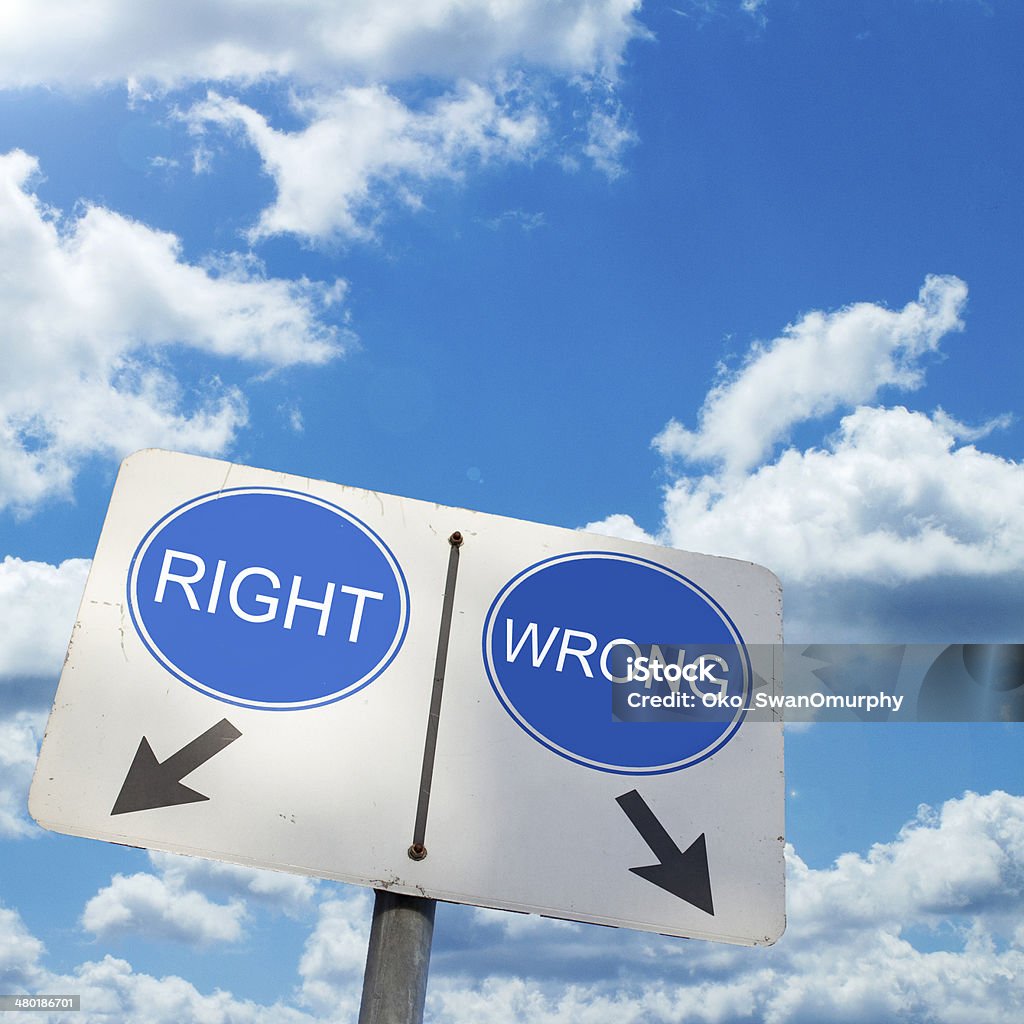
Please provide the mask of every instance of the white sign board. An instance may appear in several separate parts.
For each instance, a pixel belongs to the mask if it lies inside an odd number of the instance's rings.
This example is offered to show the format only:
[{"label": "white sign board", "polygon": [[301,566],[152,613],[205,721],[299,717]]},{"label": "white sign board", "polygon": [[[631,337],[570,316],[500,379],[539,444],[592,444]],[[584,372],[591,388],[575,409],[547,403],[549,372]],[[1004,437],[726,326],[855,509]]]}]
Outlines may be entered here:
[{"label": "white sign board", "polygon": [[[43,826],[75,835],[285,870],[464,903],[745,944],[771,943],[784,929],[782,725],[748,720],[754,683],[779,691],[771,645],[781,642],[781,596],[775,576],[755,565],[514,520],[163,451],[144,451],[128,458],[121,468],[70,645],[32,787],[29,809]],[[666,696],[690,693],[698,709],[682,716],[653,708],[651,670],[669,675]]]}]

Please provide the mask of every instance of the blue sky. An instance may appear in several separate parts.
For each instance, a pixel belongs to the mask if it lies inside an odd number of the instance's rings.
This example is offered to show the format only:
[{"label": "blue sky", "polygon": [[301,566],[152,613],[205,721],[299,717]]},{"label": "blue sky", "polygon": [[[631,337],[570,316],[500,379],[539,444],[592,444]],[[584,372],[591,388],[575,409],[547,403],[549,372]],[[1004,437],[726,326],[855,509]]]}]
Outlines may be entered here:
[{"label": "blue sky", "polygon": [[[26,815],[27,784],[119,458],[140,447],[161,446],[501,514],[755,560],[776,571],[785,585],[787,638],[798,641],[1019,641],[1024,582],[1024,434],[1018,412],[1022,357],[1024,10],[1011,0],[755,0],[450,2],[258,2],[243,14],[225,0],[158,13],[116,0],[103,7],[10,0],[0,18],[0,467],[0,990],[82,991],[92,1008],[75,1020],[307,1021],[344,1019],[357,1004],[370,902],[362,890],[46,835]],[[427,1019],[440,1022],[628,1022],[1007,1021],[1022,1011],[1024,810],[1017,725],[817,726],[788,734],[789,931],[772,950],[746,950],[454,907],[439,911]]]}]

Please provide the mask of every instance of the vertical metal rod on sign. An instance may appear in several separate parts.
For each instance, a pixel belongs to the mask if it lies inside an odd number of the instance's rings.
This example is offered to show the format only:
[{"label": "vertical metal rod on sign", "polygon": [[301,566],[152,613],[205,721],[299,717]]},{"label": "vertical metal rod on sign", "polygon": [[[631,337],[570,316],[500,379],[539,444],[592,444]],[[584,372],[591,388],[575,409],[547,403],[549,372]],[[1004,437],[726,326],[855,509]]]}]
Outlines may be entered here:
[{"label": "vertical metal rod on sign", "polygon": [[[376,889],[358,1024],[422,1024],[436,905],[435,899]],[[425,844],[427,819],[442,700],[460,551],[464,538],[459,530],[448,537],[450,548],[438,640],[416,815],[408,857],[415,862],[425,860],[428,852]]]},{"label": "vertical metal rod on sign", "polygon": [[434,899],[375,889],[375,899],[358,1024],[422,1024],[436,904]]}]

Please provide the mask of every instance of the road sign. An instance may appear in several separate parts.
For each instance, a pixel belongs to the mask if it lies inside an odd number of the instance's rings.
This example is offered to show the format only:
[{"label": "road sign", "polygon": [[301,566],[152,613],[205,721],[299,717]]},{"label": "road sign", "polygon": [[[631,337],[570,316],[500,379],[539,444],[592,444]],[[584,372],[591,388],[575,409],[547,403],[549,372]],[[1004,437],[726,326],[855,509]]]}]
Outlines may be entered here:
[{"label": "road sign", "polygon": [[[708,757],[732,736],[743,717],[751,686],[749,663],[734,624],[713,598],[681,573],[636,555],[595,551],[557,556],[528,567],[502,589],[486,615],[484,635],[484,663],[497,696],[514,719],[547,748],[583,765],[622,774],[671,772]],[[740,697],[740,706],[729,719],[682,728],[671,722],[660,728],[628,728],[613,719],[610,693],[626,679],[617,672],[618,649],[629,649],[641,657],[640,641],[653,638],[663,643],[701,639],[704,643],[731,647],[735,662],[725,674],[727,692]]]},{"label": "road sign", "polygon": [[[71,834],[319,876],[440,899],[746,944],[774,942],[784,927],[782,738],[779,723],[751,721],[747,710],[754,684],[778,690],[770,645],[781,641],[781,598],[775,577],[758,566],[426,503],[174,453],[146,450],[122,465],[84,595],[31,791],[30,809],[41,825]],[[618,713],[632,663],[655,650],[679,668],[685,690],[722,696],[726,712],[658,721]]]},{"label": "road sign", "polygon": [[404,638],[409,600],[404,577],[386,543],[355,516],[328,501],[283,488],[237,487],[204,494],[172,510],[148,531],[132,557],[128,578],[128,604],[134,627],[152,655],[185,684],[229,703],[278,710],[319,706],[351,694],[377,677],[393,659]]}]

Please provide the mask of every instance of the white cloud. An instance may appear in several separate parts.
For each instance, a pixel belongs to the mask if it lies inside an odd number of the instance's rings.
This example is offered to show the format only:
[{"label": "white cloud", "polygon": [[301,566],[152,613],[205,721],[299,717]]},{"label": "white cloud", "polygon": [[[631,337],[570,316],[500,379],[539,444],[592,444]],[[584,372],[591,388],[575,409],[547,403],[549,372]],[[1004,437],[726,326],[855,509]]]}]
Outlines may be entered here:
[{"label": "white cloud", "polygon": [[179,240],[96,205],[69,219],[46,207],[28,187],[39,166],[33,157],[16,150],[0,157],[0,261],[6,269],[0,281],[0,305],[5,310],[0,340],[6,367],[0,383],[0,506],[28,508],[51,496],[68,495],[78,466],[89,456],[117,457],[140,447],[163,446],[209,453],[222,452],[248,417],[243,393],[212,378],[186,389],[167,361],[178,347],[188,347],[219,359],[240,359],[271,367],[323,363],[340,353],[344,333],[321,318],[328,305],[344,291],[311,283],[264,278],[259,265],[239,257],[224,257],[216,265],[200,266],[183,260]]},{"label": "white cloud", "polygon": [[[191,111],[191,125],[199,132],[191,161],[196,174],[210,171],[214,150],[200,130],[212,124],[240,129],[275,182],[278,194],[251,230],[253,240],[290,231],[306,238],[371,239],[385,204],[421,205],[424,185],[458,178],[483,162],[528,160],[544,152],[544,141],[556,134],[571,140],[562,147],[580,152],[610,178],[621,174],[623,152],[636,138],[613,94],[629,42],[652,36],[637,20],[641,0],[520,0],[514,3],[485,0],[385,0],[372,4],[348,0],[301,0],[283,5],[272,0],[188,2],[174,7],[106,0],[100,11],[83,0],[63,0],[40,6],[27,0],[9,0],[0,17],[0,89],[39,85],[80,89],[127,82],[133,102],[153,102],[199,81],[237,88],[268,80],[289,91],[301,129],[280,131],[254,106],[214,94]],[[551,124],[561,117],[567,124],[555,133]],[[419,100],[403,102],[408,87]],[[160,155],[162,167],[178,158]]]},{"label": "white cloud", "polygon": [[[637,1024],[678,1024],[682,1020],[711,1024],[809,1024],[898,1020],[911,1024],[998,1024],[1019,1018],[1024,1007],[1024,797],[997,791],[983,795],[969,792],[934,809],[925,807],[892,838],[865,851],[842,854],[832,865],[813,869],[789,849],[789,929],[772,948],[749,949],[529,918],[529,927],[495,927],[497,915],[464,908],[444,908],[444,933],[438,934],[428,993],[428,1016],[438,1024]],[[220,991],[205,996],[184,979],[136,974],[127,962],[107,956],[62,976],[45,970],[42,946],[13,911],[0,908],[0,982],[25,986],[34,991],[81,991],[88,1013],[82,1020],[147,1019],[159,1024],[182,1019],[237,1024],[308,1021],[312,1018],[289,1006],[264,1007]],[[351,898],[326,901],[299,964],[300,998],[322,1019],[354,1018],[370,917],[370,893],[355,889]],[[930,933],[926,949],[916,948],[913,936]],[[136,902],[163,905],[163,898],[150,895]]]},{"label": "white cloud", "polygon": [[[940,339],[961,327],[967,286],[957,278],[929,276],[916,299],[897,312],[865,302],[834,312],[810,312],[767,345],[755,344],[744,365],[711,388],[699,415],[699,429],[689,430],[673,420],[655,440],[674,478],[664,489],[662,526],[651,537],[628,516],[616,514],[586,527],[594,531],[754,561],[771,567],[787,587],[787,635],[791,636],[792,608],[797,607],[801,638],[879,640],[878,634],[857,633],[856,621],[877,626],[869,611],[893,586],[932,581],[934,594],[914,593],[934,629],[920,640],[940,640],[951,621],[963,640],[964,614],[937,615],[940,590],[951,610],[950,582],[989,581],[987,601],[993,610],[1024,569],[1024,464],[980,449],[975,443],[1011,421],[999,415],[978,427],[967,426],[940,408],[931,413],[870,404],[884,388],[914,389],[923,383],[924,356],[937,352]],[[853,406],[819,445],[773,451],[793,427]],[[845,602],[825,586],[864,585]],[[970,622],[971,639],[1003,640]],[[905,615],[890,618],[906,628]]]},{"label": "white cloud", "polygon": [[64,1014],[54,1013],[45,1015],[48,1021],[106,1024],[123,1021],[145,1021],[149,1024],[179,1024],[183,1021],[193,1021],[199,1024],[314,1024],[314,1019],[297,1009],[278,1003],[268,1006],[237,998],[219,988],[210,994],[201,993],[189,982],[174,975],[158,978],[134,971],[128,962],[108,955],[97,961],[84,962],[68,974],[48,970],[43,961],[45,950],[42,943],[31,934],[16,911],[0,907],[0,988],[7,993],[22,991],[38,994],[75,993],[81,997],[81,1010]]},{"label": "white cloud", "polygon": [[620,513],[615,513],[602,520],[589,523],[584,526],[584,530],[622,539],[647,543],[657,543],[657,539],[644,530],[628,515]]},{"label": "white cloud", "polygon": [[157,873],[119,874],[86,903],[81,920],[83,927],[101,937],[131,935],[164,938],[200,947],[216,943],[235,943],[242,939],[252,902],[294,918],[309,910],[317,887],[316,881],[302,876],[153,851],[148,855]]},{"label": "white cloud", "polygon": [[29,987],[35,983],[38,976],[38,961],[45,951],[43,943],[29,932],[19,914],[14,910],[0,905],[0,981],[3,985],[4,993],[11,993],[16,986]]},{"label": "white cloud", "polygon": [[960,916],[969,917],[987,933],[1019,942],[1016,935],[1024,904],[1024,799],[998,790],[985,795],[969,792],[934,809],[924,805],[892,842],[875,844],[866,855],[845,853],[827,870],[811,870],[791,851],[789,858],[792,892],[788,908],[801,941],[847,928],[907,928],[917,924],[933,924]]},{"label": "white cloud", "polygon": [[300,434],[304,432],[304,419],[301,409],[295,406],[289,407],[282,407],[278,410],[284,415],[290,429],[295,433]]},{"label": "white cloud", "polygon": [[[915,1024],[994,1024],[1018,1018],[1023,1006],[1016,980],[1024,961],[1019,951],[980,950],[957,953],[923,953],[899,938],[882,932],[844,945],[833,943],[803,951],[801,962],[782,969],[745,962],[735,964],[727,976],[674,984],[663,979],[688,973],[685,965],[666,956],[659,976],[642,985],[630,980],[601,985],[552,983],[498,975],[471,984],[443,981],[433,985],[427,998],[432,1020],[439,1024],[474,1024],[481,1020],[502,1024],[675,1024],[683,1021],[704,1024],[819,1024],[823,1021],[863,1024],[894,1020]],[[632,966],[619,965],[623,974],[632,973]]]},{"label": "white cloud", "polygon": [[963,326],[960,316],[967,296],[966,284],[954,277],[929,276],[916,299],[897,312],[864,301],[832,313],[816,311],[807,314],[768,344],[755,344],[742,369],[721,379],[710,391],[699,414],[700,427],[692,432],[673,420],[654,441],[663,455],[720,463],[727,473],[745,472],[761,461],[795,424],[874,399],[883,387],[914,389],[923,382],[922,356],[936,350],[941,337]]},{"label": "white cloud", "polygon": [[845,417],[824,449],[787,450],[775,461],[742,478],[682,477],[665,491],[665,540],[677,546],[763,562],[788,582],[824,579],[868,579],[885,584],[934,576],[996,575],[1024,570],[1024,465],[958,443],[948,420],[901,408],[862,407]]},{"label": "white cloud", "polygon": [[520,63],[543,66],[558,73],[614,75],[628,41],[645,33],[635,18],[641,0],[519,0],[515,3],[471,0],[307,0],[284,4],[271,0],[252,0],[244,5],[227,0],[184,0],[176,5],[140,4],[127,0],[105,0],[101,5],[85,0],[63,0],[40,5],[32,0],[6,0],[0,15],[0,88],[33,85],[90,86],[127,81],[170,88],[195,80],[253,81],[268,76],[288,76],[311,82],[407,78],[418,75],[483,77],[499,67]]},{"label": "white cloud", "polygon": [[947,413],[941,407],[936,409],[932,416],[934,422],[948,434],[963,442],[973,442],[984,439],[995,431],[1009,428],[1014,422],[1014,415],[1006,413],[998,415],[976,426],[966,424]]},{"label": "white cloud", "polygon": [[0,838],[20,838],[39,834],[39,829],[27,816],[28,792],[35,766],[45,723],[45,714],[20,711],[0,720]]},{"label": "white cloud", "polygon": [[612,179],[619,177],[624,173],[623,158],[625,151],[638,142],[638,135],[629,127],[624,112],[617,104],[608,108],[594,110],[590,116],[587,132],[587,141],[583,150],[586,156],[590,158],[596,167]]},{"label": "white cloud", "polygon": [[[428,997],[433,1020],[440,1024],[463,1024],[485,1020],[492,1024],[518,1024],[528,1021],[538,1024],[634,1024],[638,1021],[652,1022],[666,1019],[660,1011],[668,1010],[674,1001],[660,988],[641,995],[632,993],[610,996],[589,986],[570,986],[559,992],[552,992],[550,987],[518,978],[493,977],[471,986],[444,984],[434,986]],[[707,1020],[695,999],[692,1020]]]},{"label": "white cloud", "polygon": [[8,556],[0,564],[0,608],[4,609],[0,631],[0,761],[0,838],[17,838],[40,835],[40,830],[27,816],[27,796],[48,711],[90,565],[87,560],[69,559],[57,566]]},{"label": "white cloud", "polygon": [[213,93],[192,108],[187,117],[195,132],[210,124],[240,129],[259,153],[265,170],[274,180],[277,192],[274,202],[263,211],[251,234],[254,239],[289,232],[315,238],[339,237],[370,239],[384,202],[397,196],[413,209],[423,202],[415,189],[432,180],[457,178],[470,164],[495,159],[508,160],[525,159],[534,151],[543,134],[543,119],[528,101],[520,101],[513,90],[503,94],[465,80],[453,92],[433,101],[424,110],[411,110],[381,85],[355,87],[295,103],[306,127],[290,132],[273,129],[262,114],[238,101]]},{"label": "white cloud", "polygon": [[358,983],[365,966],[373,903],[367,890],[354,890],[348,899],[330,899],[321,905],[319,918],[315,929],[306,944],[299,966],[302,982],[302,997],[304,1002],[333,1018],[354,1019],[358,1004]]},{"label": "white cloud", "polygon": [[[455,179],[482,162],[524,160],[539,154],[558,110],[572,108],[565,133],[599,170],[612,177],[622,173],[622,153],[636,139],[613,93],[629,42],[652,36],[637,20],[641,0],[522,0],[512,3],[489,0],[385,0],[372,4],[350,0],[301,0],[283,5],[272,0],[188,2],[174,7],[105,0],[100,10],[82,0],[62,0],[41,6],[26,0],[9,0],[0,15],[0,89],[39,85],[80,89],[127,82],[133,102],[152,102],[196,82],[242,87],[269,80],[289,90],[301,130],[280,131],[250,105],[214,94],[190,112],[194,131],[212,123],[240,129],[276,183],[277,197],[251,230],[254,239],[291,231],[307,238],[370,239],[385,203],[423,204],[420,191],[426,183]],[[200,136],[191,157],[195,173],[209,172],[214,151]],[[413,95],[429,97],[410,104],[397,98],[411,82]],[[156,158],[166,168],[177,158],[163,155]]]},{"label": "white cloud", "polygon": [[196,890],[205,895],[222,895],[254,901],[277,910],[289,916],[296,916],[309,908],[318,885],[313,879],[289,873],[242,866],[200,858],[152,851],[149,857],[165,885],[174,891]]},{"label": "white cloud", "polygon": [[231,993],[218,989],[209,994],[201,993],[187,980],[174,976],[157,977],[132,971],[130,963],[107,955],[102,961],[86,963],[77,968],[72,976],[52,976],[50,991],[80,992],[83,1006],[91,1010],[88,1014],[69,1014],[67,1020],[71,1024],[81,1020],[83,1024],[120,1021],[144,1021],[148,1024],[181,1024],[184,1020],[201,1024],[313,1024],[312,1018],[298,1010],[279,1003],[269,1006],[234,997]]},{"label": "white cloud", "polygon": [[81,921],[84,928],[100,937],[133,934],[169,939],[191,945],[204,946],[218,942],[236,942],[242,938],[246,909],[243,900],[235,898],[225,903],[215,903],[200,893],[186,888],[172,879],[161,878],[146,872],[127,876],[118,874],[85,905]]},{"label": "white cloud", "polygon": [[523,232],[528,234],[544,226],[546,222],[546,218],[543,212],[530,212],[520,209],[509,209],[494,217],[479,221],[490,230],[496,231],[509,224],[518,226]]},{"label": "white cloud", "polygon": [[56,677],[60,669],[91,563],[85,559],[69,559],[57,565],[7,556],[0,564],[0,606],[5,610],[0,630],[0,682],[6,677]]}]

